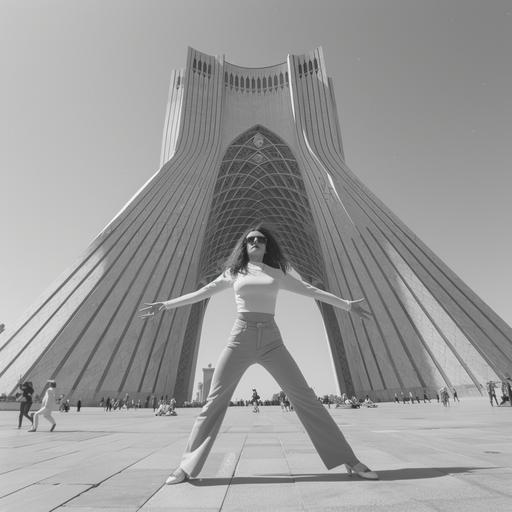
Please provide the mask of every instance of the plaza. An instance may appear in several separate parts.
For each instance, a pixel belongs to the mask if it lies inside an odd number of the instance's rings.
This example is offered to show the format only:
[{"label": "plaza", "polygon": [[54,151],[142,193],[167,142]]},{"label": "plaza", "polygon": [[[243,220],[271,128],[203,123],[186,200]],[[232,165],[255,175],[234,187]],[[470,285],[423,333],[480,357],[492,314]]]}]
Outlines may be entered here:
[{"label": "plaza", "polygon": [[512,407],[491,407],[487,398],[464,398],[446,408],[434,400],[430,403],[410,404],[381,403],[377,408],[352,410],[331,408],[330,412],[361,459],[380,474],[380,481],[367,481],[347,475],[343,466],[327,472],[294,412],[282,412],[279,407],[261,407],[261,414],[253,414],[251,407],[233,407],[229,409],[212,452],[199,478],[177,486],[164,486],[165,479],[178,464],[198,409],[178,409],[177,417],[155,417],[151,409],[105,412],[99,408],[83,408],[79,414],[74,406],[69,413],[53,412],[58,428],[52,433],[48,432],[49,424],[42,419],[37,433],[27,433],[28,424],[17,430],[17,411],[0,411],[1,466],[0,509],[4,512],[25,510],[47,512],[55,510],[64,512],[237,511],[387,512],[476,511],[509,512],[512,508],[512,440],[510,433]]}]

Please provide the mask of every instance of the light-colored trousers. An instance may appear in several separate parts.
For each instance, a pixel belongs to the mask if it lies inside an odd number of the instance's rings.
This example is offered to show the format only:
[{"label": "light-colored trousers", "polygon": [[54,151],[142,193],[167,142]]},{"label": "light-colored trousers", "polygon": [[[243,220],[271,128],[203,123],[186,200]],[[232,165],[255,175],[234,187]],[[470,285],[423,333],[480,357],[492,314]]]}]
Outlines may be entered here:
[{"label": "light-colored trousers", "polygon": [[48,408],[44,407],[35,412],[34,414],[33,421],[33,428],[36,429],[38,428],[39,418],[41,415],[48,421],[52,424],[52,425],[56,423],[52,416],[52,410]]},{"label": "light-colored trousers", "polygon": [[180,466],[191,477],[197,476],[201,470],[216,438],[230,401],[240,379],[249,366],[257,362],[268,370],[288,397],[324,464],[329,469],[343,464],[356,465],[358,459],[330,414],[318,400],[292,357],[284,345],[273,315],[262,313],[240,313],[234,325],[227,345],[221,354],[213,374],[210,392],[205,405],[194,423]]}]

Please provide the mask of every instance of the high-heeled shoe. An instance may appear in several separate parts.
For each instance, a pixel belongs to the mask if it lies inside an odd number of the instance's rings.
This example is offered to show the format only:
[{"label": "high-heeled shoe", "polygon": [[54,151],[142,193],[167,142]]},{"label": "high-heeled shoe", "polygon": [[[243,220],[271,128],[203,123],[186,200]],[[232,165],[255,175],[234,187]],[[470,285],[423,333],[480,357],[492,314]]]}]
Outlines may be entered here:
[{"label": "high-heeled shoe", "polygon": [[172,485],[181,483],[185,481],[189,478],[188,476],[183,469],[179,468],[178,468],[168,477],[166,481],[166,485]]},{"label": "high-heeled shoe", "polygon": [[354,474],[364,479],[374,480],[378,480],[378,474],[367,467],[362,463],[360,462],[352,466],[345,464],[345,466],[350,477]]}]

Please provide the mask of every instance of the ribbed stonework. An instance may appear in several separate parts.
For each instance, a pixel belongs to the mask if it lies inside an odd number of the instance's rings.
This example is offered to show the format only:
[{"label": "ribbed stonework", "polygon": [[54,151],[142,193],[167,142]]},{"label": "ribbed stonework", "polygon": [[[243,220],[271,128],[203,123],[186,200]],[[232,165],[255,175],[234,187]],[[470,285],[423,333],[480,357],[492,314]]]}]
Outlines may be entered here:
[{"label": "ribbed stonework", "polygon": [[151,321],[140,321],[137,312],[142,303],[174,297],[194,290],[215,276],[239,235],[254,222],[264,221],[275,229],[295,269],[309,282],[345,298],[365,297],[375,319],[364,323],[345,312],[320,303],[340,391],[389,400],[397,391],[430,392],[444,385],[457,388],[460,394],[478,392],[486,380],[502,378],[512,369],[512,330],[355,177],[345,164],[332,83],[327,76],[321,48],[301,56],[290,56],[283,64],[262,68],[243,68],[189,48],[186,70],[173,71],[162,146],[161,167],[94,241],[83,256],[11,332],[3,333],[0,357],[0,392],[14,393],[19,377],[33,381],[40,391],[49,377],[57,380],[60,392],[89,404],[109,395],[143,398],[153,394],[175,396],[178,402],[191,398],[201,328],[207,302],[170,311]]}]

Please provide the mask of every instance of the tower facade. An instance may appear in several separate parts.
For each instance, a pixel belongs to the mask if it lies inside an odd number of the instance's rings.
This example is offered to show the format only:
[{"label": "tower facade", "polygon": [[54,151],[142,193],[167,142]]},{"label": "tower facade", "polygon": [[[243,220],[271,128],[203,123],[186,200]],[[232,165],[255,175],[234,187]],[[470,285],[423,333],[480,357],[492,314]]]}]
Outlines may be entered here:
[{"label": "tower facade", "polygon": [[[191,292],[215,277],[240,234],[255,222],[263,221],[275,230],[293,266],[303,279],[344,298],[365,297],[374,319],[364,323],[345,312],[319,302],[340,392],[385,399],[402,390],[422,391],[455,386],[460,392],[477,393],[487,380],[503,379],[512,369],[512,329],[485,304],[378,199],[357,178],[345,164],[333,87],[327,73],[321,48],[304,55],[289,55],[285,63],[263,68],[246,68],[227,63],[222,56],[213,57],[189,48],[186,69],[172,72],[159,169],[90,245],[83,256],[21,320],[18,326],[0,337],[0,392],[13,393],[21,375],[40,390],[49,377],[57,380],[60,392],[89,404],[107,396],[129,395],[136,399],[154,394],[174,396],[178,402],[191,399],[202,322],[208,301],[166,312],[152,321],[141,321],[136,313],[142,304]],[[300,233],[302,244],[294,243]]]}]

